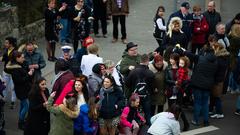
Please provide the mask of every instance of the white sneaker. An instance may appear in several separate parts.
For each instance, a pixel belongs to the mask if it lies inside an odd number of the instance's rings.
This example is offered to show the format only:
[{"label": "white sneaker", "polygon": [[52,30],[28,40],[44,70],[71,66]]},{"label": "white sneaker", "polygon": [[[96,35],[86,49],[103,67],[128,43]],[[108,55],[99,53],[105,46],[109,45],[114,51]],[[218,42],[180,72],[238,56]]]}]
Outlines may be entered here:
[{"label": "white sneaker", "polygon": [[222,114],[215,114],[210,116],[211,118],[215,118],[219,119],[224,118],[224,115]]},{"label": "white sneaker", "polygon": [[168,99],[177,99],[177,97],[176,96],[172,96]]}]

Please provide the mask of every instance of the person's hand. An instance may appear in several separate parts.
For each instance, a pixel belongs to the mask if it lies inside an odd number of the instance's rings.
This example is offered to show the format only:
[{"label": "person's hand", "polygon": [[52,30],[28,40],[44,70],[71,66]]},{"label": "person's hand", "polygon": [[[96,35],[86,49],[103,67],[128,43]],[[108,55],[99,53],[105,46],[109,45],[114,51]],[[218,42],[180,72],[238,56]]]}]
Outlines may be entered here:
[{"label": "person's hand", "polygon": [[79,17],[81,16],[78,16],[76,17],[72,20],[79,22],[81,18]]},{"label": "person's hand", "polygon": [[56,91],[55,91],[51,93],[50,97],[53,97],[51,98],[55,97],[56,93]]},{"label": "person's hand", "polygon": [[199,31],[200,29],[198,26],[197,30]]},{"label": "person's hand", "polygon": [[39,67],[39,65],[38,64],[34,64],[32,65],[34,69],[38,69]]},{"label": "person's hand", "polygon": [[32,67],[28,73],[31,77],[32,76],[34,71],[34,67],[33,69]]},{"label": "person's hand", "polygon": [[139,128],[139,127],[138,123],[134,120],[132,121],[133,129]]},{"label": "person's hand", "polygon": [[115,105],[115,108],[118,109],[118,105]]},{"label": "person's hand", "polygon": [[106,3],[107,1],[108,0],[103,0],[103,3]]},{"label": "person's hand", "polygon": [[157,93],[158,91],[157,87],[156,89],[155,87],[154,92]]},{"label": "person's hand", "polygon": [[43,103],[43,106],[46,107],[48,103],[47,101]]},{"label": "person's hand", "polygon": [[134,66],[129,66],[129,68],[128,68],[130,71],[134,69],[136,67]]},{"label": "person's hand", "polygon": [[66,9],[67,5],[65,2],[63,3],[62,4],[62,5],[60,9],[58,10],[61,11],[62,11]]}]

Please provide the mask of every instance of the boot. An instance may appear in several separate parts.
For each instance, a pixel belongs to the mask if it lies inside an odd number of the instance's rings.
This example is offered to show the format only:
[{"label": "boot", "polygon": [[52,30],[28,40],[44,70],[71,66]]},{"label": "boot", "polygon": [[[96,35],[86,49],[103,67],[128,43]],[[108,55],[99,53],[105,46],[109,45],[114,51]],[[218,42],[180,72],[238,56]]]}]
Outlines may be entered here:
[{"label": "boot", "polygon": [[18,129],[23,130],[24,130],[24,121],[20,121],[19,119],[18,125]]}]

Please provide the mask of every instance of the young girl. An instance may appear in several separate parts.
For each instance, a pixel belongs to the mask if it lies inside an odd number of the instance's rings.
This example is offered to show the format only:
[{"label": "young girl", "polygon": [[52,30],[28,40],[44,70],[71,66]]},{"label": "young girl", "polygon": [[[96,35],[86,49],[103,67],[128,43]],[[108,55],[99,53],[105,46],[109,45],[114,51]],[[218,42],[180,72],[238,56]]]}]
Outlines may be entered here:
[{"label": "young girl", "polygon": [[64,99],[63,104],[61,104],[58,106],[54,106],[53,103],[54,100],[53,99],[56,93],[57,92],[53,92],[48,99],[47,110],[55,115],[52,120],[53,120],[51,126],[50,132],[49,135],[73,135],[73,130],[74,132],[73,125],[73,120],[71,119],[78,117],[79,113],[79,109],[77,109],[77,96],[73,93],[72,92],[67,94]]},{"label": "young girl", "polygon": [[159,46],[157,49],[157,52],[160,52],[161,55],[163,55],[163,52],[165,48],[163,48],[162,43],[162,41],[165,35],[166,29],[165,21],[163,17],[165,12],[165,8],[163,6],[159,6],[157,10],[156,14],[154,18],[154,31],[153,35],[157,41]]},{"label": "young girl", "polygon": [[176,85],[173,89],[173,93],[172,97],[169,98],[172,99],[177,99],[177,95],[179,91],[180,92],[184,94],[185,94],[184,90],[183,89],[184,85],[188,82],[186,81],[189,81],[188,69],[190,61],[188,57],[184,56],[185,57],[180,57],[179,62],[179,68],[177,72],[177,79],[175,83]]},{"label": "young girl", "polygon": [[137,135],[139,131],[139,128],[141,123],[145,123],[145,121],[144,117],[142,117],[138,111],[138,107],[140,102],[140,98],[138,94],[135,93],[130,97],[129,102],[130,100],[130,105],[124,108],[120,118],[120,125],[123,131],[122,130],[122,134],[131,135]]},{"label": "young girl", "polygon": [[46,79],[42,77],[40,77],[33,85],[28,97],[29,101],[29,108],[28,115],[25,126],[24,135],[48,135],[48,133],[50,129],[50,113],[46,110],[47,100],[49,96],[49,92],[47,88],[46,87]]}]

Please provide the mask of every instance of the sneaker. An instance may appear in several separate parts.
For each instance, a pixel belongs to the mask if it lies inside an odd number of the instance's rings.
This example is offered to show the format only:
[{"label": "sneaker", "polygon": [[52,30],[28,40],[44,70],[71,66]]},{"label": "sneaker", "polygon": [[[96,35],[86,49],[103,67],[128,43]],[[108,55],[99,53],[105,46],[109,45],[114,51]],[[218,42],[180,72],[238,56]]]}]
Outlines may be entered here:
[{"label": "sneaker", "polygon": [[240,110],[237,110],[234,112],[235,114],[240,116]]},{"label": "sneaker", "polygon": [[112,41],[112,43],[116,43],[117,41],[117,39],[113,38]]},{"label": "sneaker", "polygon": [[192,120],[191,123],[195,126],[199,126],[199,124],[194,120]]},{"label": "sneaker", "polygon": [[103,38],[107,38],[107,34],[105,34],[104,33]]},{"label": "sneaker", "polygon": [[204,127],[206,127],[210,125],[208,121],[204,121],[204,125],[203,123]]},{"label": "sneaker", "polygon": [[214,115],[214,112],[210,111],[209,110],[209,115]]},{"label": "sneaker", "polygon": [[220,119],[225,117],[224,116],[223,114],[222,114],[215,114],[209,117],[214,118]]},{"label": "sneaker", "polygon": [[176,96],[172,96],[168,99],[177,99],[177,97]]}]

